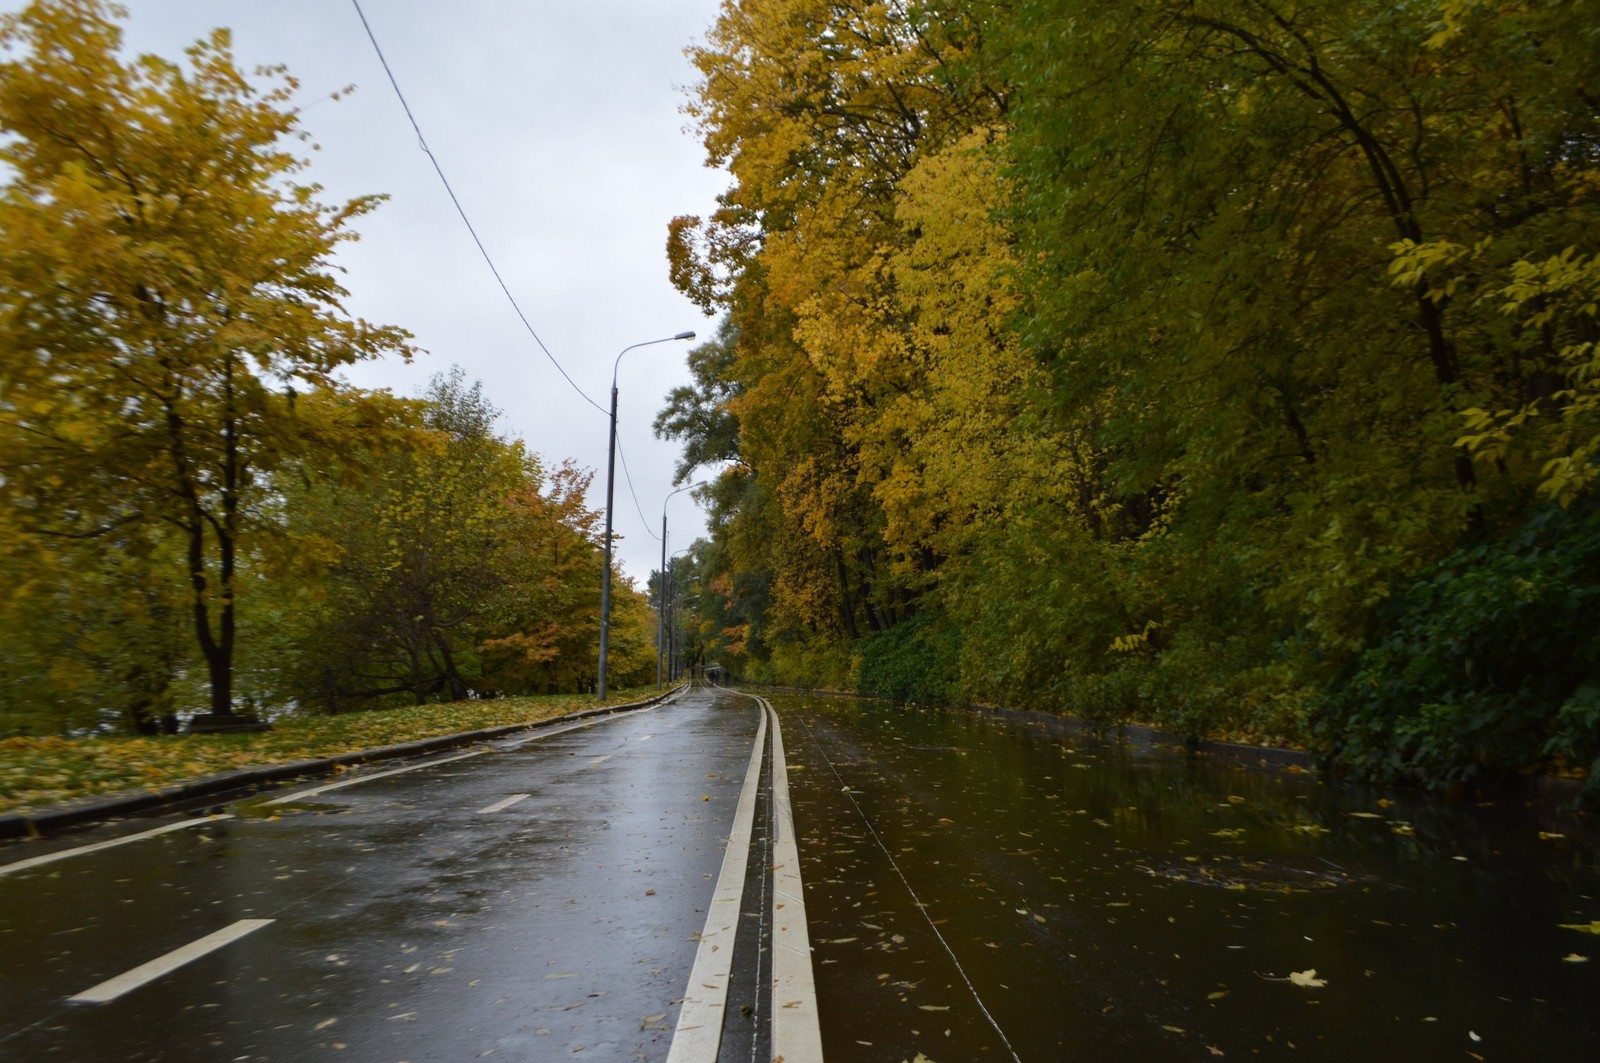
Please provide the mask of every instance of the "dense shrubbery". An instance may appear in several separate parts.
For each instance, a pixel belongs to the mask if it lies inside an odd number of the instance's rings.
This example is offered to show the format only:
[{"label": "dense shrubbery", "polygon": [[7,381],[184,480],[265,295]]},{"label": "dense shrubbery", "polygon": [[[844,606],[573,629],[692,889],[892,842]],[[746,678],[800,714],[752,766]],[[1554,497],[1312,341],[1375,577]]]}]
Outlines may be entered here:
[{"label": "dense shrubbery", "polygon": [[856,689],[864,695],[913,704],[949,704],[959,693],[960,645],[952,629],[924,614],[867,637],[860,641],[860,659],[855,678]]},{"label": "dense shrubbery", "polygon": [[1382,633],[1328,695],[1318,730],[1341,764],[1367,777],[1406,777],[1436,786],[1539,767],[1588,769],[1593,781],[1600,759],[1600,506],[1589,500],[1569,511],[1548,505],[1508,536],[1457,551],[1422,573],[1379,613],[1375,627]]}]

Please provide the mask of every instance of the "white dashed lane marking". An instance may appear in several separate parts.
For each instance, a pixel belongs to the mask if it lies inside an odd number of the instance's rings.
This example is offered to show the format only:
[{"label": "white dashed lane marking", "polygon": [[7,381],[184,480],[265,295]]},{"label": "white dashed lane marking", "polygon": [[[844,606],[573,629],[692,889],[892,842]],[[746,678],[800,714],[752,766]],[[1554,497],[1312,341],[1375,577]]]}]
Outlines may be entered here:
[{"label": "white dashed lane marking", "polygon": [[253,932],[273,922],[273,919],[245,919],[205,936],[69,998],[70,1002],[95,1004],[109,1002]]},{"label": "white dashed lane marking", "polygon": [[492,813],[501,811],[529,797],[528,793],[518,793],[510,795],[503,799],[488,806],[478,810],[478,814]]}]

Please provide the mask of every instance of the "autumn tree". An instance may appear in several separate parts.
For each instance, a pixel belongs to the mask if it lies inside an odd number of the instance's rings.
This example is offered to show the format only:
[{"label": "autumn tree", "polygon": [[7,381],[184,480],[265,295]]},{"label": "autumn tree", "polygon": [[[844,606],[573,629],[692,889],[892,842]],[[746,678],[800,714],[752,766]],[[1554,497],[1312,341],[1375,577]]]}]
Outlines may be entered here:
[{"label": "autumn tree", "polygon": [[[591,475],[568,462],[549,469],[518,440],[506,438],[496,428],[500,413],[458,367],[433,377],[404,445],[383,445],[359,456],[365,473],[343,482],[312,479],[285,487],[286,520],[312,569],[280,629],[286,636],[283,699],[329,712],[389,704],[458,700],[473,695],[581,691],[594,683],[602,553],[598,516],[583,503]],[[642,595],[619,582],[619,681],[641,681],[647,653]]]},{"label": "autumn tree", "polygon": [[[1549,417],[1584,326],[1557,288],[1592,254],[1595,122],[1592,51],[1576,46],[1588,5],[1387,4],[1360,0],[1315,4],[1213,2],[1120,6],[1023,4],[998,38],[1019,88],[1012,141],[1015,224],[1032,311],[1023,336],[1053,371],[1055,415],[1069,423],[1100,423],[1120,501],[1157,501],[1148,533],[1130,547],[1126,571],[1151,592],[1118,636],[1145,686],[1214,718],[1231,705],[1306,707],[1384,629],[1383,602],[1460,547],[1504,533],[1527,517],[1537,476],[1520,442],[1498,462],[1477,461],[1457,445],[1476,410],[1513,410],[1533,401]],[[1535,329],[1547,275],[1557,329]]]},{"label": "autumn tree", "polygon": [[[681,217],[669,228],[670,275],[685,293],[728,315],[727,339],[696,364],[697,386],[674,396],[658,427],[686,440],[686,466],[716,454],[729,468],[714,487],[710,584],[754,607],[741,641],[775,671],[821,652],[847,662],[835,675],[901,689],[959,658],[942,694],[1163,723],[1185,732],[1321,741],[1352,765],[1463,779],[1479,768],[1594,756],[1593,637],[1573,620],[1588,590],[1554,591],[1590,557],[1600,438],[1597,209],[1596,4],[1246,0],[1162,0],[1125,6],[1052,0],[980,5],[731,0],[693,58],[704,76],[688,108],[733,183],[708,218]],[[1558,645],[1578,646],[1560,668],[1528,664]],[[1472,664],[1434,649],[1473,645]]]},{"label": "autumn tree", "polygon": [[0,613],[7,637],[0,641],[0,733],[42,734],[114,726],[132,733],[156,733],[199,694],[190,678],[194,657],[181,562],[169,531],[157,524],[128,524],[106,537],[86,540],[59,539],[43,552],[26,532],[8,536],[0,550],[0,578],[8,588]]},{"label": "autumn tree", "polygon": [[384,422],[386,406],[348,393],[340,403],[311,401],[340,391],[334,375],[341,366],[387,354],[408,355],[404,332],[351,319],[343,312],[333,255],[377,197],[323,206],[291,145],[301,135],[292,79],[275,69],[258,89],[236,68],[225,29],[193,44],[182,64],[152,56],[120,57],[122,9],[94,0],[40,0],[0,22],[0,40],[9,56],[0,67],[0,157],[6,171],[0,206],[0,487],[11,526],[47,555],[63,540],[95,540],[115,549],[123,529],[155,522],[169,530],[187,589],[185,607],[209,680],[211,713],[231,714],[240,571],[275,532],[271,511],[273,472],[291,457],[309,469],[332,463],[351,434]]},{"label": "autumn tree", "polygon": [[496,411],[458,368],[433,378],[408,445],[364,453],[365,475],[348,482],[314,481],[289,489],[286,508],[295,535],[325,559],[292,656],[296,664],[295,699],[335,709],[364,706],[396,693],[415,703],[465,698],[479,676],[475,649],[481,624],[504,592],[507,574],[499,563],[510,517],[507,498],[540,475],[536,462],[519,448],[506,445],[493,431]]},{"label": "autumn tree", "polygon": [[[907,390],[921,387],[920,354],[908,317],[895,306],[896,280],[886,266],[884,252],[916,237],[896,212],[900,182],[919,160],[1003,112],[1005,96],[964,69],[979,35],[975,20],[958,12],[913,9],[897,4],[823,4],[805,0],[726,4],[705,45],[690,51],[704,78],[688,110],[699,121],[711,161],[727,164],[735,181],[710,219],[680,218],[670,228],[669,251],[675,282],[709,308],[726,308],[733,334],[727,394],[701,396],[738,420],[742,509],[736,520],[773,549],[767,633],[771,647],[855,638],[888,628],[915,609],[918,589],[937,560],[920,542],[908,549],[886,539],[883,499],[900,489],[890,469],[903,433],[879,415]],[[689,433],[691,460],[720,424],[706,405],[707,420],[686,417],[676,405],[668,428]]]},{"label": "autumn tree", "polygon": [[[496,562],[511,574],[510,594],[498,608],[480,646],[484,680],[488,689],[512,692],[546,693],[586,691],[594,685],[597,673],[601,571],[604,562],[600,513],[586,507],[585,496],[593,474],[569,461],[545,471],[541,481],[529,480],[506,499],[511,512],[507,539]],[[617,682],[624,685],[639,681],[640,673],[636,657],[638,594],[619,572],[613,572],[614,608],[620,609],[613,663]]]}]

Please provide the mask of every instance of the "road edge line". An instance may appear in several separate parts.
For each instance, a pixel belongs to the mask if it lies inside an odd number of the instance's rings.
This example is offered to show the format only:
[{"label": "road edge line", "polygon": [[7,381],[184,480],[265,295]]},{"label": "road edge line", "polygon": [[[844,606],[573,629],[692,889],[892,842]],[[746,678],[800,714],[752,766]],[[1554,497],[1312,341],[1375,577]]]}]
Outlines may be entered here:
[{"label": "road edge line", "polygon": [[298,802],[333,791],[395,775],[451,763],[461,760],[490,754],[496,750],[490,748],[471,750],[467,752],[434,758],[400,767],[377,772],[355,775],[342,780],[288,793],[263,802],[261,807],[270,807]]},{"label": "road edge line", "polygon": [[328,774],[339,769],[371,762],[429,755],[434,752],[586,719],[626,713],[669,704],[688,690],[685,684],[641,701],[587,709],[531,723],[518,723],[438,736],[390,746],[371,747],[311,760],[255,766],[147,789],[91,796],[40,809],[0,813],[0,842],[28,839],[117,818],[157,813],[170,807],[214,799],[220,801],[297,778]]},{"label": "road edge line", "polygon": [[772,721],[773,864],[772,935],[771,1058],[789,1063],[820,1063],[823,1059],[813,966],[796,837],[787,778],[780,723],[773,707],[763,698],[758,698]]},{"label": "road edge line", "polygon": [[714,1063],[718,1056],[734,952],[734,942],[738,932],[749,853],[754,824],[754,809],[766,744],[768,721],[764,707],[758,704],[759,720],[757,733],[724,856],[695,955],[666,1063]]},{"label": "road edge line", "polygon": [[136,833],[25,859],[0,866],[0,876],[23,871],[75,856],[103,850],[179,830],[235,818],[230,812],[193,818]]},{"label": "road edge line", "polygon": [[[442,765],[469,758],[505,751],[505,747],[491,746],[443,757],[434,757],[379,772],[352,775],[345,779],[282,795],[263,802],[263,807],[288,804],[336,790],[395,775]],[[602,710],[592,710],[555,719],[535,728],[526,728],[534,733],[517,743],[517,747],[549,737],[614,721],[627,715],[671,703],[678,691],[662,699],[638,705]],[[571,725],[557,729],[551,724],[567,721]]]}]

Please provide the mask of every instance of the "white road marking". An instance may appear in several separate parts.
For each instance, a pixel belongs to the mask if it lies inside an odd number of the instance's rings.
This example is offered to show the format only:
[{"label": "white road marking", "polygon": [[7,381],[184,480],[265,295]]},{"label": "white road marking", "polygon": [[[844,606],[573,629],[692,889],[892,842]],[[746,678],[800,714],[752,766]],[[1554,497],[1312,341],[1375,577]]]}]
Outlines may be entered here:
[{"label": "white road marking", "polygon": [[102,850],[186,828],[234,818],[231,814],[219,814],[179,822],[113,839],[17,861],[0,867],[0,876],[21,871],[71,857]]},{"label": "white road marking", "polygon": [[754,818],[754,809],[766,739],[767,715],[762,710],[758,730],[723,861],[689,978],[666,1063],[713,1063],[717,1059],[740,912]]},{"label": "white road marking", "polygon": [[648,712],[667,706],[682,696],[685,690],[681,689],[659,702],[637,709],[584,719],[566,724],[540,729],[530,736],[506,741],[496,741],[491,743],[497,749],[503,751],[516,751],[530,743],[581,729],[612,722]]},{"label": "white road marking", "polygon": [[[686,686],[656,704],[643,709],[576,722],[569,725],[543,730],[514,744],[476,750],[455,756],[376,773],[362,775],[308,790],[298,791],[264,803],[269,806],[288,803],[358,783],[479,755],[498,750],[516,749],[531,742],[601,723],[606,723],[671,704],[687,692]],[[220,814],[183,821],[117,838],[0,865],[0,876],[20,872],[74,856],[83,855],[186,828],[234,818],[232,814]]]},{"label": "white road marking", "polygon": [[823,1060],[819,1020],[797,845],[788,785],[781,729],[774,710],[765,699],[759,699],[772,720],[772,788],[774,809],[772,939],[771,1055],[788,1063],[819,1063]]},{"label": "white road marking", "polygon": [[606,761],[612,758],[612,755],[603,755],[591,761],[589,766],[592,768],[598,767]]},{"label": "white road marking", "polygon": [[352,785],[411,771],[419,770],[490,753],[516,750],[529,743],[572,731],[631,717],[637,712],[649,711],[675,700],[670,698],[643,709],[586,719],[565,726],[542,729],[526,739],[510,744],[498,744],[447,757],[435,759],[385,771],[360,775],[333,783],[289,794],[263,803],[268,806],[294,802]]},{"label": "white road marking", "polygon": [[503,799],[488,806],[478,810],[478,814],[485,814],[501,811],[531,796],[527,793],[518,793],[510,795]]},{"label": "white road marking", "polygon": [[192,942],[69,998],[73,1003],[105,1003],[115,999],[259,929],[273,922],[273,919],[245,919]]},{"label": "white road marking", "polygon": [[357,776],[340,781],[285,795],[265,802],[266,807],[294,802],[342,788],[390,776],[440,765],[486,754],[495,751],[490,749],[478,749],[469,752],[394,769]]},{"label": "white road marking", "polygon": [[[529,736],[503,742],[493,743],[498,750],[511,751],[519,750],[529,744],[573,731],[592,727],[598,724],[611,722],[621,716],[603,716],[540,730]],[[633,715],[628,713],[622,716]]]}]

